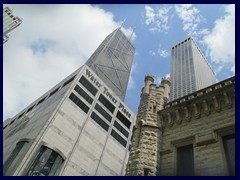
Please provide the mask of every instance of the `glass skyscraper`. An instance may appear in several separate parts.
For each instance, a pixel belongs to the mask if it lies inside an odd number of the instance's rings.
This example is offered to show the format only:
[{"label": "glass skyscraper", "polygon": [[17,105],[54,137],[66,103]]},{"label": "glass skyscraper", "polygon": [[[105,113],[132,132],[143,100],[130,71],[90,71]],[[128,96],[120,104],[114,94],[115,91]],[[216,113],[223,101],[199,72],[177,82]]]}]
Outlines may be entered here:
[{"label": "glass skyscraper", "polygon": [[171,81],[170,94],[170,101],[172,101],[179,98],[213,84],[216,83],[215,75],[212,69],[201,51],[192,37],[188,37],[188,38],[180,42],[172,47],[171,62],[171,73],[170,77]]},{"label": "glass skyscraper", "polygon": [[7,7],[4,7],[3,12],[3,43],[5,43],[9,38],[7,34],[18,26],[22,23],[22,20],[20,18],[13,15],[11,10]]},{"label": "glass skyscraper", "polygon": [[123,33],[119,27],[113,32],[105,38],[105,39],[97,49],[86,63],[106,84],[109,88],[115,92],[118,97],[122,100],[124,100],[127,87],[131,69],[132,64],[135,51],[135,49],[128,38]]}]

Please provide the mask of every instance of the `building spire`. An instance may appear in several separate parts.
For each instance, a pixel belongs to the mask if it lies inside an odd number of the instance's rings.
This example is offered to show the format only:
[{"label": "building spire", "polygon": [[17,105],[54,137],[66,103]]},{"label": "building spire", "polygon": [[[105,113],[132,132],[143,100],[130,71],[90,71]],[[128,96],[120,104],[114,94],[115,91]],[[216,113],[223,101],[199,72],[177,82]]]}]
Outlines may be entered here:
[{"label": "building spire", "polygon": [[123,26],[126,20],[125,18],[122,22],[120,28],[119,26],[120,30]]},{"label": "building spire", "polygon": [[129,41],[131,41],[133,35],[136,28],[135,26],[132,30],[132,32],[130,36]]}]

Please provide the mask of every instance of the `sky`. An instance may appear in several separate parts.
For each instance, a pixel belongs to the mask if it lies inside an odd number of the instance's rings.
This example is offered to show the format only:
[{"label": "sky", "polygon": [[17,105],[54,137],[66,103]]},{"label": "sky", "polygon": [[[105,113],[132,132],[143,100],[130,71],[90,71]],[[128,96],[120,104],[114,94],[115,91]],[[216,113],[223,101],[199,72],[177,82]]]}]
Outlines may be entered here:
[{"label": "sky", "polygon": [[144,85],[144,78],[146,74],[153,74],[155,77],[155,82],[158,86],[162,77],[170,75],[171,47],[191,35],[195,40],[216,74],[217,81],[221,81],[235,75],[235,5],[207,4],[131,4],[109,4],[89,5],[85,4],[61,5],[46,5],[8,4],[7,6],[14,11],[12,13],[22,19],[22,24],[10,33],[10,39],[3,46],[3,121],[14,116],[82,65],[83,65],[104,39],[109,34],[122,24],[124,20],[123,30],[129,38],[134,28],[134,34],[131,39],[136,50],[126,95],[125,102],[136,115],[139,106],[141,90]]}]

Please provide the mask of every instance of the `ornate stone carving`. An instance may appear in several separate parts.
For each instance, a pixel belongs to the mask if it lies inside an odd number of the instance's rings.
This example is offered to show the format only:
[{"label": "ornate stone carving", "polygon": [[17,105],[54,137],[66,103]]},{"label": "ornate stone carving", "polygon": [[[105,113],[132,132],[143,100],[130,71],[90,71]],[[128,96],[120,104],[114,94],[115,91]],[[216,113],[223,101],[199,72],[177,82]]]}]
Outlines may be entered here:
[{"label": "ornate stone carving", "polygon": [[171,114],[172,113],[168,113],[167,116],[168,120],[168,124],[171,128],[173,125],[173,120]]},{"label": "ornate stone carving", "polygon": [[191,116],[189,115],[189,111],[188,107],[185,106],[184,109],[185,118],[188,123],[191,119]]},{"label": "ornate stone carving", "polygon": [[216,112],[220,112],[221,109],[220,106],[219,102],[216,96],[213,96],[214,107]]},{"label": "ornate stone carving", "polygon": [[205,115],[209,116],[208,115],[210,114],[210,109],[206,100],[203,100],[203,106]]},{"label": "ornate stone carving", "polygon": [[198,107],[196,103],[194,103],[193,106],[194,111],[194,115],[196,118],[200,118],[200,112]]},{"label": "ornate stone carving", "polygon": [[229,98],[227,93],[225,92],[223,93],[224,97],[225,103],[229,109],[230,108],[232,107],[232,103]]},{"label": "ornate stone carving", "polygon": [[177,108],[177,110],[175,110],[176,118],[176,122],[179,124],[181,124],[182,120],[182,118],[180,114],[180,112]]}]

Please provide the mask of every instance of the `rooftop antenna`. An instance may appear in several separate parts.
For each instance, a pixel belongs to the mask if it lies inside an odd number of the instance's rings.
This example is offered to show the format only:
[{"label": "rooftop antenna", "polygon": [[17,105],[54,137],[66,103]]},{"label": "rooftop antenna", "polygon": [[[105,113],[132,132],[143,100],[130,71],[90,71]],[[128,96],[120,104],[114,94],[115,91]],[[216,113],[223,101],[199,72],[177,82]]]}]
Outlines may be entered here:
[{"label": "rooftop antenna", "polygon": [[136,28],[137,27],[134,27],[130,36],[129,40],[131,41],[133,34]]},{"label": "rooftop antenna", "polygon": [[121,24],[120,29],[124,26],[123,25],[126,20],[127,19],[124,19]]}]

